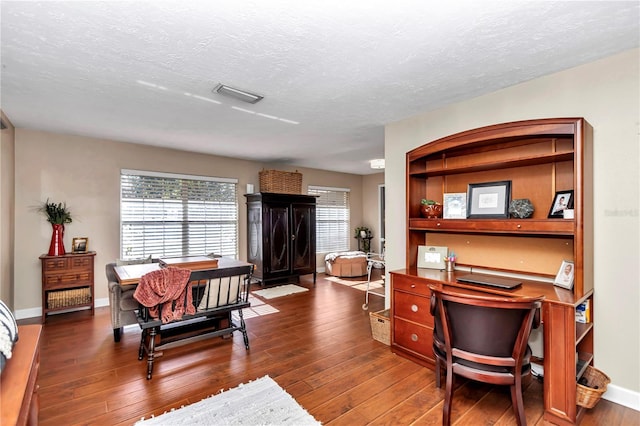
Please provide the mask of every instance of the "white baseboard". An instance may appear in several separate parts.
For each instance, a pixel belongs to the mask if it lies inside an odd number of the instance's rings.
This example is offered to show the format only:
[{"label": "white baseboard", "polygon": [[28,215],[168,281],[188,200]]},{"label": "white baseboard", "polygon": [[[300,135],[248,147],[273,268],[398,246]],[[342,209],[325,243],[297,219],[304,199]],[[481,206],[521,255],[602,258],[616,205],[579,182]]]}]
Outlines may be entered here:
[{"label": "white baseboard", "polygon": [[38,317],[42,316],[42,308],[38,307],[39,308],[31,308],[19,310],[16,310],[14,313],[16,320],[26,319],[31,318]]},{"label": "white baseboard", "polygon": [[607,391],[603,394],[602,398],[614,403],[633,409],[640,412],[640,392],[636,392],[611,384],[607,385]]},{"label": "white baseboard", "polygon": [[[17,310],[14,313],[16,320],[26,319],[38,317],[42,316],[42,310],[41,306],[36,308],[32,308]],[[96,298],[94,308],[109,306],[109,298],[102,298],[97,300]],[[69,310],[64,310],[58,311],[55,313],[62,313],[71,312],[75,309],[71,309]]]}]

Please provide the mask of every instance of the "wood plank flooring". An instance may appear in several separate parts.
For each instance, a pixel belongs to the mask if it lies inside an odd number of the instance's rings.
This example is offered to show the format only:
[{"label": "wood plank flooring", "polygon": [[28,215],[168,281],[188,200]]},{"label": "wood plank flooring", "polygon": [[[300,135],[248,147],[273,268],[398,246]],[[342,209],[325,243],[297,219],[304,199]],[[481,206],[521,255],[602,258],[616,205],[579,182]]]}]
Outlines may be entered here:
[{"label": "wood plank flooring", "polygon": [[[368,312],[363,311],[364,292],[328,280],[320,273],[315,289],[309,276],[302,277],[300,284],[311,291],[264,301],[256,298],[252,309],[264,314],[247,319],[251,350],[245,351],[241,334],[235,333],[232,339],[215,338],[168,350],[156,361],[152,380],[146,380],[146,362],[137,359],[140,332],[137,326],[126,328],[121,342],[114,343],[108,307],[97,308],[94,318],[86,311],[49,316],[43,330],[39,383],[40,425],[130,425],[142,418],[195,402],[220,391],[266,375],[270,376],[318,420],[327,425],[437,425],[441,423],[443,391],[435,387],[433,372],[392,353],[388,347],[372,339]],[[515,424],[508,389],[459,380],[454,396],[452,420],[455,425],[496,424],[501,426]],[[603,400],[583,418],[583,425],[621,425],[638,424],[638,412]],[[542,425],[542,384],[533,379],[526,389],[525,402],[528,425]],[[383,297],[370,296],[370,311],[383,310]]]}]

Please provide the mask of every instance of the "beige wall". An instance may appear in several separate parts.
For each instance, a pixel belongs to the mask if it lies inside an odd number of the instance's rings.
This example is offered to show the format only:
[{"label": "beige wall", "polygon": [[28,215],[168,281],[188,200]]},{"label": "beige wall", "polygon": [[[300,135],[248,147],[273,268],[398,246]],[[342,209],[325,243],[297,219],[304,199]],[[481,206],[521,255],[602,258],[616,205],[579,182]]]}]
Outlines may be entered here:
[{"label": "beige wall", "polygon": [[419,115],[385,127],[386,186],[395,190],[387,192],[387,211],[387,260],[389,269],[403,268],[405,264],[406,221],[405,216],[405,152],[425,143],[454,133],[487,125],[526,119],[553,117],[583,117],[594,127],[594,152],[595,282],[595,365],[610,376],[614,385],[607,394],[621,388],[631,392],[636,408],[640,389],[640,341],[639,244],[640,238],[639,215],[639,173],[640,97],[639,50],[635,49],[605,59],[531,81],[483,96]]},{"label": "beige wall", "polygon": [[374,237],[371,241],[371,252],[379,252],[380,245],[379,202],[378,191],[379,185],[384,184],[384,173],[376,173],[369,175],[363,176],[363,199],[362,224],[353,224],[352,228],[359,226],[366,226],[370,228]]},{"label": "beige wall", "polygon": [[0,131],[0,299],[13,309],[14,305],[13,279],[14,269],[14,257],[13,253],[14,237],[14,184],[15,134],[13,126],[4,113],[0,109],[0,115],[7,128]]},{"label": "beige wall", "polygon": [[[70,249],[73,236],[85,236],[89,238],[89,249],[96,251],[96,300],[107,304],[107,288],[103,265],[119,257],[119,175],[122,168],[233,178],[239,179],[239,209],[240,213],[239,252],[241,259],[246,259],[246,214],[244,193],[247,183],[253,183],[257,192],[259,187],[258,172],[267,166],[261,163],[167,149],[30,130],[18,128],[16,132],[15,207],[15,305],[17,317],[39,316],[41,304],[41,282],[39,256],[47,252],[51,236],[51,228],[41,215],[34,211],[34,207],[48,198],[56,202],[65,201],[73,214],[74,222],[66,226],[65,248]],[[311,169],[298,169],[303,175],[303,192],[310,185],[315,185],[350,188],[352,196],[352,216],[354,221],[360,221],[362,213],[362,176]],[[291,170],[286,166],[268,165],[281,170]],[[318,267],[323,265],[324,256],[319,255]]]}]

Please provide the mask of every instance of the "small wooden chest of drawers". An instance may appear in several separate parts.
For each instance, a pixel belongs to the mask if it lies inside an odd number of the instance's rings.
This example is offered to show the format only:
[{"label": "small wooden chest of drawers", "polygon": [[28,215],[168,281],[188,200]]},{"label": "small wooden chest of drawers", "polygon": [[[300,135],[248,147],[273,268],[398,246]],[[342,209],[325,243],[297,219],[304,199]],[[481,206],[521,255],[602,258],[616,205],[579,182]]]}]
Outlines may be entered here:
[{"label": "small wooden chest of drawers", "polygon": [[95,252],[88,252],[79,254],[68,254],[60,256],[52,256],[44,255],[40,256],[42,267],[42,316],[43,324],[46,319],[46,314],[53,311],[67,310],[85,307],[89,307],[93,316],[94,312],[94,264]]}]

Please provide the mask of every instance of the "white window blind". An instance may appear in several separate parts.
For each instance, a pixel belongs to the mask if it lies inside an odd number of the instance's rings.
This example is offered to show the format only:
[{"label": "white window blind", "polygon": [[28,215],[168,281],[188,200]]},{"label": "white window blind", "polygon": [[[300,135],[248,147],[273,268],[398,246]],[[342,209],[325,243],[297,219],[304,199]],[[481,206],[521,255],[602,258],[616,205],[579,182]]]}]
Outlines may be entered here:
[{"label": "white window blind", "polygon": [[316,251],[319,253],[327,253],[337,251],[348,251],[350,247],[350,230],[349,226],[350,220],[349,195],[349,189],[339,188],[332,188],[316,186],[308,186],[308,194],[318,196],[316,206]]},{"label": "white window blind", "polygon": [[212,253],[238,258],[238,227],[237,180],[186,175],[178,175],[130,170],[121,170],[121,257],[125,259],[145,257],[200,255]]}]

